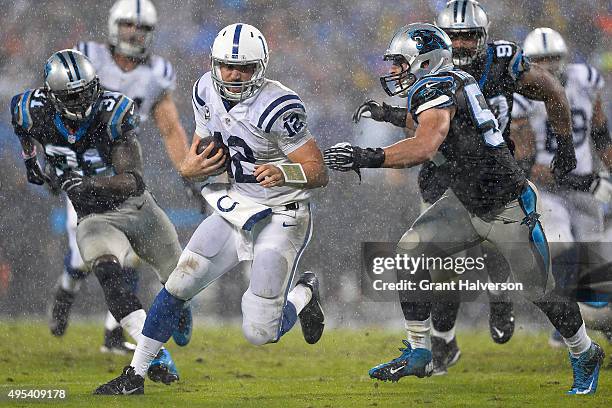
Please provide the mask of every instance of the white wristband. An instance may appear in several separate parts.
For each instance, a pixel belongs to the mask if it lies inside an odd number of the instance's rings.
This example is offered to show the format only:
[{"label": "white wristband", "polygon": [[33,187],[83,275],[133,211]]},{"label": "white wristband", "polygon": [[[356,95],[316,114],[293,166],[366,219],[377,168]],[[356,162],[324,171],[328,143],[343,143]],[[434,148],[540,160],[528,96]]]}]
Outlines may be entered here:
[{"label": "white wristband", "polygon": [[307,183],[307,179],[304,171],[301,164],[297,163],[283,163],[276,166],[282,171],[286,184],[295,184],[302,185]]}]

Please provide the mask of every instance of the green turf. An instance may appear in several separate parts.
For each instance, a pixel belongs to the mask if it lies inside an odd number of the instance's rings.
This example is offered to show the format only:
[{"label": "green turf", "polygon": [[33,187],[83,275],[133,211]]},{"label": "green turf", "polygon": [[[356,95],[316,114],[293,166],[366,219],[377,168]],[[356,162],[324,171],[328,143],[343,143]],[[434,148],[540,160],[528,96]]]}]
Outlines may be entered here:
[{"label": "green turf", "polygon": [[[476,407],[483,406],[506,407],[558,407],[571,406],[590,407],[612,407],[612,370],[603,370],[596,396],[574,397],[563,395],[571,383],[571,371],[565,351],[549,349],[545,335],[518,334],[505,346],[495,345],[484,331],[476,333],[460,333],[458,340],[464,354],[459,364],[450,370],[450,375],[423,379],[408,377],[395,384],[376,382],[368,378],[367,371],[371,366],[397,356],[402,334],[373,328],[358,331],[330,330],[316,346],[304,344],[299,328],[283,338],[281,343],[259,347],[249,345],[236,327],[198,328],[190,345],[185,348],[169,345],[182,376],[179,384],[167,386],[146,382],[146,396],[116,397],[95,397],[90,394],[96,386],[115,377],[129,361],[129,357],[100,354],[98,350],[101,334],[101,327],[84,324],[73,324],[64,338],[53,338],[44,323],[0,322],[0,407],[54,405],[64,407],[198,407],[323,407]],[[10,401],[5,395],[11,389],[65,389],[68,395],[65,400],[49,401]]]}]

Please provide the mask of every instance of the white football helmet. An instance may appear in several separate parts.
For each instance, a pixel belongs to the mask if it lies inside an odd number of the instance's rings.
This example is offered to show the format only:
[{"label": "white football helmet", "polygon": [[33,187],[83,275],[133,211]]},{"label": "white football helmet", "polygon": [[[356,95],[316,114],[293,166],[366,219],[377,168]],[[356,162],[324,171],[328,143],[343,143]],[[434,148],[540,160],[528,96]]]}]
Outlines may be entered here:
[{"label": "white football helmet", "polygon": [[547,57],[567,57],[568,50],[565,42],[561,35],[556,31],[550,28],[543,27],[541,28],[537,28],[528,34],[524,41],[523,48],[524,54],[530,58]]},{"label": "white football helmet", "polygon": [[523,43],[523,51],[525,55],[532,59],[537,63],[543,66],[559,78],[565,70],[565,64],[568,51],[565,41],[558,32],[550,28],[542,27],[534,30],[528,34]]},{"label": "white football helmet", "polygon": [[[227,26],[220,31],[214,41],[211,50],[211,74],[215,90],[219,95],[228,100],[239,102],[254,96],[261,88],[265,79],[264,75],[269,61],[269,51],[264,35],[256,28],[248,24],[238,23]],[[250,80],[239,82],[229,82],[223,81],[220,68],[221,64],[236,65],[255,65],[255,70]],[[232,92],[229,88],[239,88],[241,92]]]},{"label": "white football helmet", "polygon": [[[153,32],[157,23],[157,14],[156,9],[152,2],[148,0],[118,0],[113,6],[110,11],[108,22],[109,38],[109,43],[115,47],[116,52],[134,58],[143,58],[147,56],[153,39]],[[125,29],[121,28],[121,24],[128,24],[133,25],[133,29]]]}]

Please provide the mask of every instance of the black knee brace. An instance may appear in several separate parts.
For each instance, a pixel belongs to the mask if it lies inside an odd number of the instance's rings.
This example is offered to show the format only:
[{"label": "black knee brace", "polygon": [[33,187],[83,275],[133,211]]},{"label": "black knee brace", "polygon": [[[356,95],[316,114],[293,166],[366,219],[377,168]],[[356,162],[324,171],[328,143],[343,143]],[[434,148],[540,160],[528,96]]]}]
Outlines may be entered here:
[{"label": "black knee brace", "polygon": [[432,310],[431,314],[432,320],[432,325],[434,329],[440,332],[447,332],[453,328],[456,321],[460,303],[456,302],[436,302],[432,304]]},{"label": "black knee brace", "polygon": [[543,311],[554,326],[564,338],[569,338],[575,335],[583,323],[583,321],[578,304],[574,301],[571,301],[554,293],[547,296],[543,299],[533,303]]},{"label": "black knee brace", "polygon": [[412,302],[400,301],[405,320],[413,320],[422,321],[426,320],[430,317],[431,309],[431,302]]},{"label": "black knee brace", "polygon": [[103,290],[106,302],[110,312],[117,321],[119,321],[134,311],[142,309],[141,303],[131,289],[125,278],[120,264],[117,258],[111,255],[105,255],[95,260],[92,269],[100,284]]},{"label": "black knee brace", "polygon": [[[400,290],[399,293],[400,303],[404,316],[405,320],[414,320],[423,321],[429,318],[431,313],[432,305],[425,294],[419,293],[420,296],[416,296],[414,291],[406,290]],[[407,280],[414,282],[418,285],[418,282],[424,280],[431,281],[431,276],[429,270],[422,268],[417,268],[413,273],[401,270],[397,270],[397,277],[398,281]]]}]

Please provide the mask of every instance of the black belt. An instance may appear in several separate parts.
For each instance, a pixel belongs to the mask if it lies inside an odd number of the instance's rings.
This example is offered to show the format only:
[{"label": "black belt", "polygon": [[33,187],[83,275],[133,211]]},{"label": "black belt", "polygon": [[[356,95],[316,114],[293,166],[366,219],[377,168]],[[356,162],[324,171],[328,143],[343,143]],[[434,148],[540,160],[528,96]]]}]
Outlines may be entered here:
[{"label": "black belt", "polygon": [[299,204],[298,202],[295,202],[285,205],[286,210],[298,210],[299,208]]}]

